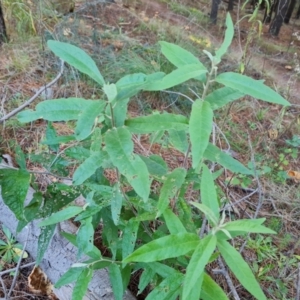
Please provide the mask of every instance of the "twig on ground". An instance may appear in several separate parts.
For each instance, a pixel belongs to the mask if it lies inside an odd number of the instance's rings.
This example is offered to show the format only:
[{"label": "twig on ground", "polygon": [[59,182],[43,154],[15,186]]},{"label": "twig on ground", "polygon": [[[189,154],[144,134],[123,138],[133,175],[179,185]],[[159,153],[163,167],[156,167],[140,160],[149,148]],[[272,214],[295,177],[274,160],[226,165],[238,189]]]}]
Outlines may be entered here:
[{"label": "twig on ground", "polygon": [[218,270],[213,270],[214,273],[218,274],[222,274],[225,278],[230,289],[233,297],[236,300],[240,300],[240,297],[239,297],[237,292],[230,277],[228,273],[221,257],[218,258],[218,263],[220,267],[220,269]]},{"label": "twig on ground", "polygon": [[[1,279],[3,275],[13,272],[17,270],[17,267],[13,267],[15,268],[8,269],[0,272],[0,277]],[[32,262],[28,263],[19,267],[19,269],[22,269],[33,266],[37,263],[35,262]]]},{"label": "twig on ground", "polygon": [[20,106],[9,113],[0,119],[0,123],[2,123],[10,118],[22,110],[32,102],[43,92],[48,88],[58,81],[58,79],[62,76],[64,68],[64,61],[61,60],[61,67],[60,71],[56,77],[49,83],[41,88],[36,92],[34,96],[33,96],[27,101]]},{"label": "twig on ground", "polygon": [[0,300],[5,299],[7,299],[7,291],[5,285],[3,281],[2,276],[0,276],[0,280],[4,295],[4,298],[0,298]]}]

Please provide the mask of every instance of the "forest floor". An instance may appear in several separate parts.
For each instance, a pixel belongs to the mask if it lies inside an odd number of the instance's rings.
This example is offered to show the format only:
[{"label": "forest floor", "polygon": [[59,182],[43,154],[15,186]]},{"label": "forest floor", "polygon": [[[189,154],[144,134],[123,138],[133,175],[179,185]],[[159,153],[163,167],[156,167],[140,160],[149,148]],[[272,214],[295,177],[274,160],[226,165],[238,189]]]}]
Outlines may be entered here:
[{"label": "forest floor", "polygon": [[[258,170],[262,172],[261,184],[265,201],[260,212],[260,217],[267,217],[269,226],[279,233],[273,238],[250,237],[246,247],[246,258],[265,291],[271,299],[296,299],[298,266],[300,259],[299,230],[300,198],[299,177],[291,178],[287,175],[289,171],[300,172],[299,150],[300,144],[300,84],[299,80],[300,68],[300,21],[292,19],[291,24],[283,26],[277,39],[268,35],[268,25],[263,25],[261,35],[257,21],[249,22],[250,10],[239,10],[236,5],[231,15],[235,25],[235,37],[229,51],[220,65],[218,72],[234,71],[239,73],[244,63],[244,74],[257,79],[265,79],[267,84],[286,98],[293,105],[286,109],[265,103],[246,97],[218,113],[216,121],[230,143],[234,156],[247,165],[254,156]],[[66,16],[53,18],[46,21],[42,15],[37,18],[37,35],[23,40],[12,33],[13,29],[8,27],[8,31],[12,36],[11,41],[0,49],[0,75],[1,115],[6,114],[26,101],[41,87],[51,80],[59,70],[59,64],[46,48],[45,40],[53,38],[74,44],[84,49],[94,58],[107,81],[114,82],[126,74],[139,72],[148,73],[160,70],[164,63],[158,50],[157,41],[164,40],[175,43],[190,51],[209,67],[209,61],[203,50],[212,52],[221,45],[225,29],[226,4],[221,3],[217,24],[213,25],[209,23],[210,1],[176,0],[153,1],[141,0],[132,5],[124,6],[121,1],[111,4],[88,5],[88,1],[76,1],[75,12]],[[26,154],[42,152],[46,150],[38,142],[45,136],[45,127],[42,121],[28,126],[21,125],[12,117],[5,124],[2,129],[0,145],[1,154],[9,154],[14,158],[15,148],[18,143]],[[130,114],[135,115],[145,114],[155,110],[171,110],[188,114],[190,106],[182,99],[162,95],[142,93],[130,103]],[[67,69],[57,85],[51,87],[50,98],[59,98],[72,96],[88,98],[94,98],[99,91],[94,86],[80,79],[78,74],[73,69]],[[236,200],[246,196],[250,204],[240,207],[240,215],[252,209],[251,205],[259,200],[252,182],[246,178],[237,176],[230,179],[223,188],[229,197]],[[57,123],[56,128],[61,135],[70,131],[70,127]],[[188,85],[183,88],[183,93],[192,89],[196,94],[199,89],[195,86]],[[37,163],[28,166],[37,170],[44,170],[43,166]],[[26,295],[22,299],[38,299],[37,295],[33,296]],[[26,277],[22,276],[21,283],[26,285]],[[263,20],[261,11],[256,20]],[[136,284],[132,282],[131,289],[136,290]],[[242,299],[251,299],[248,293]],[[4,283],[9,286],[7,275]],[[33,109],[37,101],[30,105]],[[41,182],[42,189],[46,181]]]}]

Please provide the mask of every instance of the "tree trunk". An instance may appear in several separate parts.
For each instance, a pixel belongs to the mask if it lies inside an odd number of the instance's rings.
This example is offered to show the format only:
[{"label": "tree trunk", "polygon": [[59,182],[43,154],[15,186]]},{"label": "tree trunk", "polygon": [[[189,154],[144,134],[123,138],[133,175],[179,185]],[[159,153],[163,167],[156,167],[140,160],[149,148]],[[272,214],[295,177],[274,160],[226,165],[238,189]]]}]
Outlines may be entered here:
[{"label": "tree trunk", "polygon": [[294,10],[296,4],[296,0],[291,0],[287,12],[285,16],[284,21],[285,24],[289,24],[290,19]]},{"label": "tree trunk", "polygon": [[296,14],[296,19],[299,19],[300,17],[300,5],[299,7]]},{"label": "tree trunk", "polygon": [[279,0],[278,6],[276,12],[276,14],[271,24],[269,29],[269,33],[273,36],[278,36],[286,14],[288,9],[289,4],[289,0]]},{"label": "tree trunk", "polygon": [[212,0],[212,5],[211,9],[210,20],[212,24],[216,24],[217,20],[218,10],[219,5],[221,1],[222,0]]},{"label": "tree trunk", "polygon": [[0,45],[4,42],[8,41],[7,40],[7,36],[5,24],[4,16],[1,4],[1,1],[0,3]]},{"label": "tree trunk", "polygon": [[270,8],[269,13],[267,10],[267,6],[265,7],[265,11],[263,21],[264,24],[266,24],[270,23],[272,19],[272,15],[274,11],[275,11],[278,6],[278,1],[280,0],[272,0],[270,3]]},{"label": "tree trunk", "polygon": [[232,11],[234,6],[234,0],[229,0],[228,2],[228,6],[227,10],[230,11]]}]

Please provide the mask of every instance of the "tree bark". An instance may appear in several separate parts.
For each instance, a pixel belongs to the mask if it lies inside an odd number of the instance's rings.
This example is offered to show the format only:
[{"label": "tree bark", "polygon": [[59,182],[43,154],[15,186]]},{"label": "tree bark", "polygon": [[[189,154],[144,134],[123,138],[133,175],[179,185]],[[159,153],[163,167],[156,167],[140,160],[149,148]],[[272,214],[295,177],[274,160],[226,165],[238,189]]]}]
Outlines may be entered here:
[{"label": "tree bark", "polygon": [[273,36],[278,36],[286,14],[288,9],[289,4],[289,0],[279,0],[278,6],[276,12],[276,14],[271,24],[269,29],[269,33]]},{"label": "tree bark", "polygon": [[217,20],[218,11],[219,5],[221,1],[222,0],[212,0],[212,5],[211,9],[210,20],[212,24],[216,24]]},{"label": "tree bark", "polygon": [[290,19],[292,15],[296,4],[296,0],[291,0],[286,14],[284,19],[284,23],[287,24],[289,24]]},{"label": "tree bark", "polygon": [[299,19],[300,17],[300,7],[299,5],[296,15],[296,19]]},{"label": "tree bark", "polygon": [[234,7],[234,0],[230,0],[228,1],[228,5],[227,9],[228,11],[232,11]]},{"label": "tree bark", "polygon": [[2,9],[1,2],[0,3],[0,45],[4,42],[6,42],[8,38],[7,39],[7,35],[5,23],[3,11]]}]

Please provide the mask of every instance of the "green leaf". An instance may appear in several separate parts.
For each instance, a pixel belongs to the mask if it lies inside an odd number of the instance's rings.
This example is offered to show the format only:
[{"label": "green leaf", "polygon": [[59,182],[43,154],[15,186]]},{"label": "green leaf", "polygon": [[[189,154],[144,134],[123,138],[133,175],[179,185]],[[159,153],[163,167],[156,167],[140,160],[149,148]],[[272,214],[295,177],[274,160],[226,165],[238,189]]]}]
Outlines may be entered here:
[{"label": "green leaf", "polygon": [[118,93],[116,84],[104,84],[103,89],[103,90],[105,93],[107,97],[109,102],[111,102],[116,98],[117,94]]},{"label": "green leaf", "polygon": [[73,175],[73,184],[75,185],[79,185],[81,184],[95,173],[97,169],[101,166],[104,160],[104,153],[99,151],[100,152],[95,152],[80,165],[76,170]]},{"label": "green leaf", "polygon": [[222,87],[214,91],[206,96],[205,101],[209,103],[212,109],[214,110],[218,109],[235,100],[239,99],[245,95],[235,89],[227,87]]},{"label": "green leaf", "polygon": [[37,252],[36,265],[39,265],[41,262],[46,251],[54,233],[56,226],[56,224],[54,224],[50,226],[41,227],[41,231],[38,240],[38,248]]},{"label": "green leaf", "polygon": [[208,72],[207,71],[203,69],[201,65],[197,64],[188,64],[190,65],[185,65],[178,68],[165,76],[161,79],[156,81],[150,82],[149,84],[145,85],[143,89],[147,91],[159,91],[171,88],[184,82],[190,79],[200,77],[198,76],[204,75]]},{"label": "green leaf", "polygon": [[217,147],[212,144],[209,143],[204,153],[204,158],[214,162],[216,162],[223,166],[224,168],[228,169],[233,172],[249,175],[253,174],[253,172],[247,168],[242,164],[238,161],[233,158],[229,155],[221,150]]},{"label": "green leaf", "polygon": [[143,272],[140,278],[138,286],[139,292],[138,290],[138,295],[142,293],[144,290],[151,282],[154,279],[155,273],[156,275],[155,271],[150,268],[146,268]]},{"label": "green leaf", "polygon": [[[46,135],[46,140],[44,140],[40,143],[43,144],[45,144],[50,146],[50,148],[52,148],[51,145],[56,146],[56,145],[68,143],[68,142],[76,139],[74,135],[64,136],[52,136]],[[67,150],[69,150],[68,148]]]},{"label": "green leaf", "polygon": [[145,163],[150,174],[156,176],[162,176],[166,174],[168,170],[168,167],[166,163],[162,157],[157,155],[151,155],[148,157],[144,157],[146,156],[139,155],[139,156],[144,162]]},{"label": "green leaf", "polygon": [[[205,267],[214,251],[216,247],[217,241],[216,236],[208,235],[203,239],[199,241],[199,243],[192,256],[186,270],[186,274],[184,280],[183,290],[182,295],[182,299],[187,299],[185,300],[193,299],[192,294],[197,295],[197,300],[200,296],[201,288],[203,278],[203,274]],[[195,289],[197,290],[195,293]]]},{"label": "green leaf", "polygon": [[163,280],[159,285],[155,287],[155,289],[151,291],[151,293],[147,296],[146,300],[176,300],[180,294],[182,282],[183,280],[183,276],[181,273],[177,272],[177,273],[171,275]]},{"label": "green leaf", "polygon": [[80,213],[83,209],[82,207],[74,206],[70,206],[58,212],[54,213],[48,218],[44,220],[38,224],[39,227],[46,226],[58,223],[71,218]]},{"label": "green leaf", "polygon": [[170,203],[177,194],[178,191],[181,187],[184,182],[186,174],[186,170],[182,168],[175,168],[171,173],[167,175],[163,185],[161,189],[159,199],[157,204],[158,214],[157,212],[157,217],[162,214],[169,205]]},{"label": "green leaf", "polygon": [[[120,101],[115,101],[109,105],[113,106],[112,107],[113,111],[113,118],[111,116],[111,107],[109,106],[108,105],[106,111],[106,115],[107,119],[106,122],[109,127],[119,127],[123,126],[127,117],[128,104],[130,99],[128,97],[127,99],[123,99]],[[112,118],[113,119],[113,123],[112,120]]]},{"label": "green leaf", "polygon": [[118,225],[119,223],[120,216],[122,207],[123,197],[122,193],[120,189],[120,184],[118,183],[116,184],[115,184],[113,188],[113,192],[111,200],[111,207],[112,219],[115,225]]},{"label": "green leaf", "polygon": [[240,92],[251,96],[255,98],[263,100],[271,103],[280,104],[286,106],[291,104],[280,95],[268,86],[264,85],[262,81],[255,80],[247,76],[232,72],[227,72],[219,75],[215,78],[215,81],[233,89],[240,91]]},{"label": "green leaf", "polygon": [[131,119],[126,120],[125,124],[132,133],[141,134],[150,133],[163,130],[168,130],[172,129],[179,130],[186,130],[188,127],[188,120],[185,116],[166,113],[161,114],[155,114],[147,116],[138,117]]},{"label": "green leaf", "polygon": [[204,102],[198,99],[193,103],[189,125],[189,130],[191,143],[192,161],[192,165],[195,170],[198,167],[203,157],[203,155],[208,145],[213,123],[213,112],[208,102]]},{"label": "green leaf", "polygon": [[[100,250],[95,246],[94,245],[92,251],[85,253],[85,254],[92,258],[100,261],[102,256]],[[61,235],[65,238],[71,243],[75,246],[78,247],[77,242],[77,236],[75,235],[70,234],[65,232],[61,232]]]},{"label": "green leaf", "polygon": [[134,74],[130,74],[123,77],[116,83],[117,90],[118,92],[116,100],[118,101],[129,98],[135,95],[141,90],[142,90],[144,86],[147,82],[147,75],[146,75],[142,73],[136,73]]},{"label": "green leaf", "polygon": [[123,286],[122,277],[121,273],[120,268],[121,267],[116,264],[111,264],[108,268],[110,281],[112,286],[114,297],[115,300],[122,300],[123,298]]},{"label": "green leaf", "polygon": [[183,233],[187,232],[179,217],[174,214],[171,209],[166,209],[163,214],[166,224],[171,234]]},{"label": "green leaf", "polygon": [[215,215],[213,211],[208,207],[206,205],[194,202],[190,202],[190,204],[191,204],[197,208],[204,213],[207,218],[210,222],[211,223],[215,226],[218,224],[218,220]]},{"label": "green leaf", "polygon": [[266,227],[261,225],[265,220],[265,218],[260,218],[262,219],[251,219],[239,220],[226,223],[224,227],[223,228],[231,232],[232,231],[242,231],[252,233],[257,233],[272,234],[276,234],[276,232]]},{"label": "green leaf", "polygon": [[121,174],[125,176],[136,192],[144,201],[147,201],[150,191],[150,183],[149,174],[146,166],[139,156],[133,154],[133,143],[131,139],[131,134],[127,129],[123,127],[119,127],[108,131],[105,136],[106,148],[109,155],[114,166],[118,168]]},{"label": "green leaf", "polygon": [[182,130],[174,130],[172,129],[168,131],[169,133],[169,141],[176,149],[185,154],[186,154],[187,151],[189,146],[187,135],[186,131]]},{"label": "green leaf", "polygon": [[211,172],[205,164],[204,163],[202,167],[201,186],[201,202],[209,208],[210,208],[214,215],[216,220],[218,221],[220,216],[219,208],[219,204],[217,196],[216,190],[212,176]]},{"label": "green leaf", "polygon": [[178,273],[175,269],[170,267],[165,264],[157,262],[152,262],[150,263],[145,265],[150,268],[156,273],[160,276],[164,278],[165,278],[173,274]]},{"label": "green leaf", "polygon": [[26,160],[25,155],[20,146],[18,145],[16,145],[15,150],[15,159],[17,163],[21,169],[26,170]]},{"label": "green leaf", "polygon": [[86,254],[93,251],[94,233],[94,228],[92,222],[92,217],[89,217],[81,221],[81,225],[77,233],[76,237],[76,241],[78,249],[78,255],[76,256],[80,257],[83,253]]},{"label": "green leaf", "polygon": [[136,244],[137,234],[139,226],[139,222],[133,219],[130,219],[127,223],[123,233],[122,242],[122,256],[123,260],[125,258],[132,253],[134,249]]},{"label": "green leaf", "polygon": [[139,248],[126,258],[123,262],[126,263],[134,261],[139,262],[152,262],[162,260],[169,258],[176,257],[187,254],[189,252],[195,249],[199,242],[199,238],[196,234],[190,233],[178,233],[180,234],[171,235],[157,239],[146,244]]},{"label": "green leaf", "polygon": [[234,34],[234,26],[231,17],[229,13],[227,13],[226,18],[226,24],[227,28],[225,32],[225,37],[223,42],[221,46],[216,52],[217,63],[219,63],[220,62],[222,57],[227,51],[232,42],[232,41]]},{"label": "green leaf", "polygon": [[229,300],[225,293],[221,288],[208,274],[204,273],[204,276],[202,286],[201,295],[201,299],[206,300],[217,300],[215,299],[222,300]]},{"label": "green leaf", "polygon": [[102,137],[101,128],[97,127],[93,132],[91,136],[91,144],[90,149],[91,153],[95,153],[100,151],[102,148]]},{"label": "green leaf", "polygon": [[[89,100],[78,98],[63,98],[59,99],[42,101],[36,105],[36,111],[31,110],[27,110],[20,112],[17,116],[19,121],[24,123],[34,121],[38,119],[44,119],[50,121],[62,121],[77,120],[80,116],[82,112],[95,103],[95,100]],[[100,106],[100,100],[99,103]]]},{"label": "green leaf", "polygon": [[15,215],[18,220],[24,219],[24,201],[25,201],[30,182],[30,174],[25,170],[1,169],[0,170],[0,176],[1,194],[4,202]]},{"label": "green leaf", "polygon": [[[159,43],[161,47],[161,51],[166,58],[174,65],[179,68],[180,67],[191,64],[198,64],[199,66],[203,70],[207,71],[206,67],[200,62],[198,58],[193,55],[193,54],[177,45],[163,41],[160,41]],[[200,75],[197,79],[198,79],[204,82],[206,78],[204,73],[204,75]]]},{"label": "green leaf", "polygon": [[267,299],[260,287],[256,279],[247,263],[244,260],[240,253],[225,240],[218,240],[217,246],[220,252],[226,263],[236,277],[245,288],[247,290],[258,300],[265,300]]},{"label": "green leaf", "polygon": [[81,273],[83,272],[84,268],[85,267],[77,267],[75,268],[70,268],[67,272],[62,275],[56,283],[55,286],[55,288],[59,288],[63,286],[71,283],[77,280]]},{"label": "green leaf", "polygon": [[79,48],[70,44],[52,40],[49,40],[47,43],[48,46],[54,54],[70,65],[74,67],[81,72],[88,75],[91,78],[101,85],[104,85],[104,80],[96,65],[94,61],[86,52]]},{"label": "green leaf", "polygon": [[93,270],[88,268],[85,268],[80,274],[73,289],[72,298],[72,300],[82,300],[88,288],[88,285],[91,280],[93,274]]},{"label": "green leaf", "polygon": [[98,100],[100,101],[94,101],[87,107],[82,111],[78,118],[78,121],[75,130],[75,136],[78,141],[82,140],[88,137],[91,133],[92,129],[95,124],[95,120],[97,116],[99,116],[102,112],[106,104],[104,101]]}]

